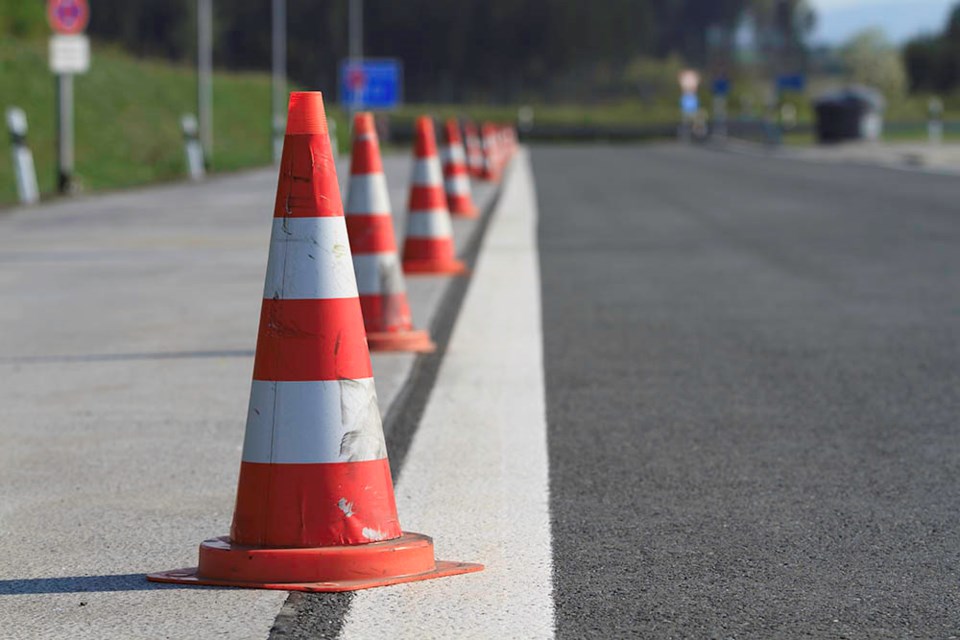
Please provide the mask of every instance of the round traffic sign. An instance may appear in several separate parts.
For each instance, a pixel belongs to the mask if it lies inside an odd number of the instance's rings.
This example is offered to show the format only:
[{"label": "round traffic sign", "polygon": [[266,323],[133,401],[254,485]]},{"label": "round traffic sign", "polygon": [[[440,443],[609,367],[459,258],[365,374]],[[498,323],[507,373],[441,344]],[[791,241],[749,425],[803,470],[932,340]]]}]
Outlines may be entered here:
[{"label": "round traffic sign", "polygon": [[90,12],[87,0],[47,0],[47,15],[50,26],[55,32],[62,34],[77,34],[83,32],[88,24]]},{"label": "round traffic sign", "polygon": [[347,85],[354,91],[361,91],[364,87],[366,83],[366,75],[362,67],[358,66],[354,66],[347,72]]}]

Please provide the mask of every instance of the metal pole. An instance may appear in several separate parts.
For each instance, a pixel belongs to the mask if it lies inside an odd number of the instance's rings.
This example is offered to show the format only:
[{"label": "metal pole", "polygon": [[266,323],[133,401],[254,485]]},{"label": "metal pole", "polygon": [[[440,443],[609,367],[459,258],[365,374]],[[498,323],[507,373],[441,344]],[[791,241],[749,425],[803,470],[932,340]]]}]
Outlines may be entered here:
[{"label": "metal pole", "polygon": [[[349,56],[351,65],[362,63],[363,57],[363,0],[350,0],[349,5]],[[353,112],[359,111],[362,107],[362,91],[356,91],[355,96],[354,103],[352,107]]]},{"label": "metal pole", "polygon": [[285,125],[287,82],[286,66],[287,46],[286,0],[272,0],[272,25],[273,29],[272,42],[272,63],[273,85],[272,107],[273,149],[274,162],[280,163],[283,139]]},{"label": "metal pole", "polygon": [[69,194],[72,189],[72,178],[74,163],[73,142],[74,138],[73,113],[73,76],[69,74],[57,74],[57,107],[58,113],[57,122],[58,192],[62,194]]},{"label": "metal pole", "polygon": [[204,151],[205,163],[209,165],[211,161],[213,153],[212,74],[213,14],[212,0],[198,0],[197,9],[198,53],[197,57],[198,67],[198,107],[200,134],[201,143]]}]

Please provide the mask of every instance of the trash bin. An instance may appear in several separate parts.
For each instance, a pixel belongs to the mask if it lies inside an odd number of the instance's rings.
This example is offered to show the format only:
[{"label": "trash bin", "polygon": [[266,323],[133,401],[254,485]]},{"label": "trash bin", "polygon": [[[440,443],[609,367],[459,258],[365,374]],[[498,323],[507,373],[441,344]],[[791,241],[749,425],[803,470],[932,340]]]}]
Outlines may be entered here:
[{"label": "trash bin", "polygon": [[818,141],[822,143],[842,142],[848,140],[877,140],[882,132],[883,114],[885,103],[881,93],[867,87],[854,86],[823,94],[813,101],[816,118],[816,130]]}]

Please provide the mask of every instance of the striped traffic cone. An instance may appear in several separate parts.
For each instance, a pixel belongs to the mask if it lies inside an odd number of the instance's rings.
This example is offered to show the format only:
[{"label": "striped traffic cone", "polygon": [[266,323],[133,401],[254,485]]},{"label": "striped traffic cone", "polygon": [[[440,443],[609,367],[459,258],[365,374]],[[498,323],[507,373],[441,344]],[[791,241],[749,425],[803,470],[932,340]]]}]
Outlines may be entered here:
[{"label": "striped traffic cone", "polygon": [[354,119],[351,170],[346,206],[346,220],[369,349],[373,351],[404,351],[431,352],[436,348],[427,332],[414,330],[405,287],[404,279],[396,249],[386,177],[383,172],[378,139],[372,113],[357,113]]},{"label": "striped traffic cone", "polygon": [[499,162],[497,145],[496,144],[496,129],[494,125],[485,122],[481,127],[481,138],[482,160],[483,160],[480,178],[486,181],[495,182],[499,180],[498,162]]},{"label": "striped traffic cone", "polygon": [[466,158],[458,124],[456,120],[450,119],[445,123],[444,132],[444,145],[442,151],[444,182],[447,204],[451,215],[467,218],[476,218],[480,214],[473,202],[469,178],[466,163]]},{"label": "striped traffic cone", "polygon": [[440,162],[437,153],[433,122],[429,117],[422,116],[416,119],[416,135],[414,151],[414,165],[411,182],[403,257],[403,268],[406,273],[417,274],[463,274],[467,267],[456,258],[450,216],[447,207]]},{"label": "striped traffic cone", "polygon": [[478,178],[482,175],[483,159],[481,145],[476,126],[471,120],[464,123],[464,134],[466,146],[468,168],[471,176]]},{"label": "striped traffic cone", "polygon": [[434,561],[432,539],[400,529],[343,213],[320,92],[291,93],[279,181],[235,513],[230,535],[201,543],[199,567],[148,575],[156,582],[309,591],[346,591],[480,570],[482,566]]}]

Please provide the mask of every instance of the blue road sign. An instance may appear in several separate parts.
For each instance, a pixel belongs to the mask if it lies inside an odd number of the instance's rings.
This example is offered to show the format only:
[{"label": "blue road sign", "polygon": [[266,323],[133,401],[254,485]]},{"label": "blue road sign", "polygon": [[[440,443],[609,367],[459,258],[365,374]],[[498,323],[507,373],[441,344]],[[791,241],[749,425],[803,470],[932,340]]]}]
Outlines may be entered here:
[{"label": "blue road sign", "polygon": [[712,90],[714,96],[723,97],[729,95],[731,85],[728,78],[717,78],[713,81]]},{"label": "blue road sign", "polygon": [[353,63],[347,59],[340,64],[340,102],[342,106],[366,109],[390,109],[398,107],[402,101],[402,63],[396,59],[376,59]]},{"label": "blue road sign", "polygon": [[691,115],[696,113],[699,108],[699,102],[697,94],[693,93],[685,93],[682,97],[680,103],[682,113],[686,115]]},{"label": "blue road sign", "polygon": [[782,75],[777,77],[776,84],[778,90],[783,91],[793,91],[802,92],[805,87],[805,76],[802,74],[789,74],[787,75]]}]

